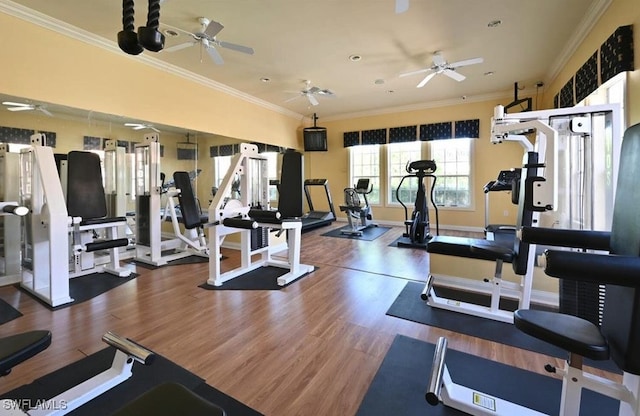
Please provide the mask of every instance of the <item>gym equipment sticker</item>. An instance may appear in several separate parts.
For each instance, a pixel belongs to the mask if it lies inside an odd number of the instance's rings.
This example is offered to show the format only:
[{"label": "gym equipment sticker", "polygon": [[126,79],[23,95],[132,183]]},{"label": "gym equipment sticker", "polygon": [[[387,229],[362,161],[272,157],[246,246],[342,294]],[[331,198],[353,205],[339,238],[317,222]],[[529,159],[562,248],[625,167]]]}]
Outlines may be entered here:
[{"label": "gym equipment sticker", "polygon": [[492,411],[496,411],[496,400],[492,397],[477,392],[473,392],[473,403],[478,406],[488,409]]}]

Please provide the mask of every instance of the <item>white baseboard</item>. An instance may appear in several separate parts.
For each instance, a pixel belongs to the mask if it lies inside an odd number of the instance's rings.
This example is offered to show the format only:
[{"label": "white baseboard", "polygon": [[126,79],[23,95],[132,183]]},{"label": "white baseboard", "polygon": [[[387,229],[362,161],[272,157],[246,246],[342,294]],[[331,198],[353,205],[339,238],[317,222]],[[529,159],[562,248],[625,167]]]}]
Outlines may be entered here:
[{"label": "white baseboard", "polygon": [[[491,291],[487,283],[477,280],[445,275],[434,275],[434,285],[446,287],[459,290],[465,290],[490,295]],[[538,290],[533,289],[531,296],[531,303],[554,307],[558,307],[559,305],[558,293]],[[518,293],[514,290],[505,288],[501,291],[504,293],[504,297],[518,300]]]}]

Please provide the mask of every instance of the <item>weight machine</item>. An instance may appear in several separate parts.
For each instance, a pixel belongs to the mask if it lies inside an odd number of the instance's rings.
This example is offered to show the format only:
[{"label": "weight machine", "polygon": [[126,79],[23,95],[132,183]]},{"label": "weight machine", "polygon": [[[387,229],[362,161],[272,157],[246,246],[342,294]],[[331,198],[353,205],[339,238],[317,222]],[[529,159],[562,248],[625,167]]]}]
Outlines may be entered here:
[{"label": "weight machine", "polygon": [[[125,218],[107,218],[105,197],[98,155],[87,152],[70,152],[68,161],[69,179],[66,202],[58,175],[52,148],[43,145],[46,139],[42,133],[31,136],[31,147],[20,151],[20,204],[29,208],[29,214],[25,217],[23,238],[21,287],[53,307],[74,301],[69,294],[69,278],[97,272],[106,272],[121,277],[130,276],[131,270],[120,267],[118,248],[128,245],[128,238],[118,238],[118,228],[125,223]],[[96,265],[94,254],[105,250],[109,252],[109,263]],[[95,240],[95,234],[105,231],[105,239]],[[77,169],[80,173],[73,173]]]},{"label": "weight machine", "polygon": [[[372,218],[371,207],[366,196],[372,192],[373,187],[368,178],[361,178],[353,188],[344,188],[345,205],[340,206],[340,210],[346,213],[350,229],[341,230],[342,235],[362,236],[364,230],[371,227],[377,227],[378,225],[371,222]],[[364,199],[364,204],[363,206],[358,195],[362,195]]]},{"label": "weight machine", "polygon": [[[135,260],[156,266],[162,266],[171,261],[194,255],[207,256],[207,247],[201,235],[195,235],[188,230],[188,237],[181,235],[177,221],[177,216],[175,219],[178,230],[172,238],[163,238],[161,226],[164,219],[161,208],[161,197],[163,192],[160,169],[160,151],[159,134],[155,133],[145,135],[143,142],[135,144],[136,188],[136,249]],[[174,197],[178,196],[180,192],[176,188],[168,196],[165,215],[176,215]]]},{"label": "weight machine", "polygon": [[[209,220],[211,224],[209,238],[210,255],[209,260],[209,275],[208,284],[218,286],[231,279],[263,266],[275,266],[289,271],[277,279],[278,285],[283,286],[314,270],[313,266],[300,263],[301,234],[302,222],[299,218],[292,219],[282,218],[279,212],[270,209],[268,189],[269,183],[266,158],[258,153],[258,148],[254,145],[244,143],[240,145],[240,152],[233,157],[230,167],[225,176],[209,207]],[[222,274],[220,261],[222,240],[226,235],[240,233],[241,266]],[[273,258],[273,252],[264,230],[277,230],[278,235],[286,231],[287,247],[287,260],[280,260]],[[240,179],[240,192],[239,199],[229,198],[236,177]],[[260,255],[259,261],[252,261],[252,255]]]}]

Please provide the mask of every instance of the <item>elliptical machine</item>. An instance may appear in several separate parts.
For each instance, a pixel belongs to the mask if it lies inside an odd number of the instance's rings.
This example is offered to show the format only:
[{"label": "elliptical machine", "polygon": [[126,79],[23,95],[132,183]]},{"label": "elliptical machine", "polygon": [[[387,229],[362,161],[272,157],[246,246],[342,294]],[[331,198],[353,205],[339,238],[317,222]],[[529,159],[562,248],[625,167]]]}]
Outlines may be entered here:
[{"label": "elliptical machine", "polygon": [[[434,189],[437,178],[434,174],[437,168],[434,160],[417,160],[419,161],[408,162],[405,168],[409,175],[403,176],[396,190],[396,200],[403,206],[405,213],[405,220],[404,222],[406,230],[402,237],[397,242],[398,247],[426,248],[428,240],[432,238],[430,231],[429,213],[427,205],[427,199],[424,178],[428,177],[433,179],[430,192],[430,201],[434,208],[436,217],[436,235],[439,234],[438,210],[434,198]],[[408,178],[417,178],[418,182],[418,188],[413,212],[409,219],[407,207],[402,201],[400,197],[400,190],[405,179]]]},{"label": "elliptical machine", "polygon": [[[353,188],[344,188],[345,205],[340,206],[340,211],[345,212],[349,223],[349,228],[340,231],[341,235],[362,236],[364,230],[370,227],[377,227],[378,225],[372,222],[372,216],[371,207],[366,196],[372,192],[373,187],[368,178],[361,178]],[[364,205],[362,205],[359,195],[362,195],[364,199]]]}]

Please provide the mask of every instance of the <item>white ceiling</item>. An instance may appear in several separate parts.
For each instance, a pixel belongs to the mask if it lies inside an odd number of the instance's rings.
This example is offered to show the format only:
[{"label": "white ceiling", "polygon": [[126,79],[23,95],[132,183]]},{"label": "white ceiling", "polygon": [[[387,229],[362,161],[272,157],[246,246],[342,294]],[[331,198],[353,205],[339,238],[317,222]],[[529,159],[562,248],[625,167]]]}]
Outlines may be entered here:
[{"label": "white ceiling", "polygon": [[[465,95],[468,101],[501,94],[512,97],[515,82],[529,93],[536,93],[536,82],[550,81],[610,0],[409,0],[409,10],[398,15],[394,10],[395,0],[164,0],[161,5],[160,20],[162,30],[169,26],[191,31],[199,29],[198,17],[203,16],[222,23],[224,27],[217,36],[217,40],[253,47],[255,54],[249,55],[225,48],[217,48],[224,59],[224,65],[217,65],[197,46],[173,52],[143,52],[148,56],[171,64],[302,115],[317,113],[319,117],[342,117],[359,114],[461,101]],[[13,0],[19,4],[115,43],[117,34],[122,28],[122,2],[114,0]],[[399,74],[431,66],[432,54],[438,49],[449,63],[482,56],[484,63],[457,69],[467,78],[461,83],[440,74],[421,89],[415,87],[426,74],[399,78]],[[335,92],[335,97],[318,97],[319,105],[312,107],[303,95],[289,102],[304,85],[304,80],[310,80],[312,85]],[[136,4],[135,27],[146,25],[147,2],[138,0]],[[186,34],[166,38],[165,49],[190,40]],[[351,62],[348,57],[354,54],[362,56],[361,61]],[[487,27],[495,19],[503,23],[495,28]],[[270,78],[270,83],[262,82],[260,78]]]}]

